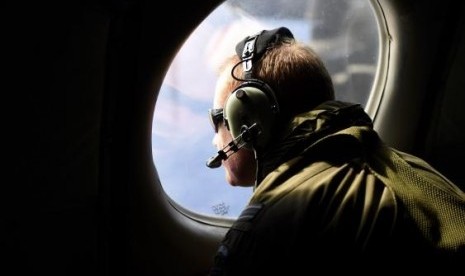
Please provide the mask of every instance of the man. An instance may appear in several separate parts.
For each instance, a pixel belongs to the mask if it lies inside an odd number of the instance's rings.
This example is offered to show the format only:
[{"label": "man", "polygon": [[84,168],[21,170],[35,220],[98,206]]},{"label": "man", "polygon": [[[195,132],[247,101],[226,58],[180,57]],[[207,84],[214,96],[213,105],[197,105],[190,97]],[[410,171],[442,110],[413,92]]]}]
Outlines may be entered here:
[{"label": "man", "polygon": [[374,266],[386,270],[399,268],[420,270],[439,267],[443,270],[457,268],[465,264],[465,194],[421,159],[386,146],[373,129],[371,119],[358,104],[335,101],[332,81],[320,58],[308,47],[295,41],[291,32],[283,27],[247,37],[236,45],[237,55],[230,58],[221,69],[210,114],[215,131],[213,143],[218,148],[218,155],[207,162],[210,168],[224,166],[227,181],[234,186],[254,186],[254,192],[248,205],[225,236],[217,252],[211,275],[288,275],[305,274],[312,269],[325,268],[324,273],[342,271],[368,272]]}]

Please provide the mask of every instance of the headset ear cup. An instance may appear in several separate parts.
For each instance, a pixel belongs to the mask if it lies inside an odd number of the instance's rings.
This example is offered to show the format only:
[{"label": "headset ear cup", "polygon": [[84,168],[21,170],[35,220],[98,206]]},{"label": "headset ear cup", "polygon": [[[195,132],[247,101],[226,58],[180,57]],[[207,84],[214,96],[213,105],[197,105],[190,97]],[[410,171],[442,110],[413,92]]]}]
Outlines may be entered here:
[{"label": "headset ear cup", "polygon": [[230,131],[234,139],[241,135],[244,130],[255,124],[258,128],[258,135],[246,143],[245,147],[250,148],[262,148],[266,146],[270,139],[272,126],[276,119],[277,115],[277,106],[275,101],[268,96],[269,92],[264,91],[255,85],[244,85],[237,88],[229,97],[226,102],[224,109],[224,117],[227,122]]}]

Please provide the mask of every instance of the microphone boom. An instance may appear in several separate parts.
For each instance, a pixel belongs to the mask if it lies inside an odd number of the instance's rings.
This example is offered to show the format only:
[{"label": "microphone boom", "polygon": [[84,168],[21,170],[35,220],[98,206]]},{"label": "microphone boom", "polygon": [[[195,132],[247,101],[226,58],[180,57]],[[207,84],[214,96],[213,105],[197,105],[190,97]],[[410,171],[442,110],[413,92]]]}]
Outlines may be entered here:
[{"label": "microphone boom", "polygon": [[[226,146],[221,150],[218,151],[217,155],[211,157],[206,161],[206,166],[210,168],[217,168],[221,166],[223,160],[227,160],[231,155],[235,153],[244,146],[248,143],[254,140],[261,132],[257,129],[257,124],[255,123],[249,127],[245,126],[244,125],[244,129],[239,136],[234,139]],[[232,151],[233,153],[227,154]]]}]

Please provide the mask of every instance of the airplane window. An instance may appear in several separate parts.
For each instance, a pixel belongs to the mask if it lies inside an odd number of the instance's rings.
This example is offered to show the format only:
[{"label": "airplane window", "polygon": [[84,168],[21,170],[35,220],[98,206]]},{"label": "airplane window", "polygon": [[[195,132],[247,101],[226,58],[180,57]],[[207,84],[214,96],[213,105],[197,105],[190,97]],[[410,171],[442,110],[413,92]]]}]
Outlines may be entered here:
[{"label": "airplane window", "polygon": [[379,47],[378,26],[371,0],[296,0],[291,2],[283,0],[230,0],[220,5],[203,21],[189,37],[172,62],[159,92],[154,114],[152,132],[153,159],[164,190],[173,202],[192,213],[203,215],[236,218],[246,204],[252,192],[252,188],[232,187],[225,181],[223,168],[210,169],[205,165],[208,158],[217,152],[212,145],[213,134],[207,116],[207,110],[211,107],[216,79],[216,68],[225,56],[234,53],[235,44],[247,35],[265,29],[287,26],[298,40],[306,42],[320,54],[333,78],[337,99],[356,102],[366,106],[373,84],[378,64]]}]

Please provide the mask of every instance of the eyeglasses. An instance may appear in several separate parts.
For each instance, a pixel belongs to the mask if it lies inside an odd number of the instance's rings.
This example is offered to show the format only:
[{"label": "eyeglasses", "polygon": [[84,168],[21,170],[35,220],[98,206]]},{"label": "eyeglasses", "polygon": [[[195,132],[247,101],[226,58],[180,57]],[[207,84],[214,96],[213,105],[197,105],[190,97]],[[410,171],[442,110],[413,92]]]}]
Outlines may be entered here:
[{"label": "eyeglasses", "polygon": [[219,108],[215,109],[210,109],[208,110],[210,121],[211,124],[216,134],[218,132],[218,128],[219,124],[220,123],[224,121],[223,114],[223,110],[222,108]]}]

